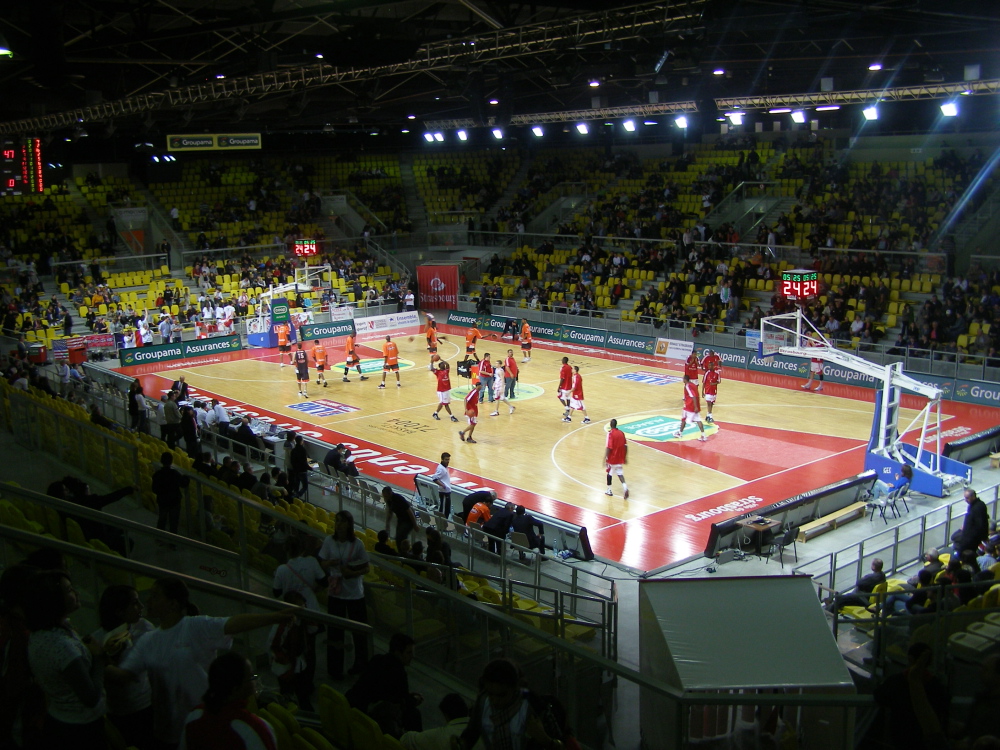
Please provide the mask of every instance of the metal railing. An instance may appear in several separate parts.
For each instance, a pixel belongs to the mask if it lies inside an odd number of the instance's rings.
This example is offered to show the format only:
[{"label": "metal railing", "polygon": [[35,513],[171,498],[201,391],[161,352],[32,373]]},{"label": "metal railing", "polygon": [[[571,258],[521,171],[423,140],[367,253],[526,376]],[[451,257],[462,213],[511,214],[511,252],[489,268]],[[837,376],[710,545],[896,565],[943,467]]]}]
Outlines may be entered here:
[{"label": "metal railing", "polygon": [[78,261],[63,261],[51,263],[52,274],[56,274],[60,268],[83,268],[85,275],[89,276],[91,272],[91,265],[95,263],[99,264],[103,273],[131,273],[158,270],[169,263],[168,256],[162,253],[154,253],[150,254],[138,255],[125,254],[117,256],[108,256]]}]

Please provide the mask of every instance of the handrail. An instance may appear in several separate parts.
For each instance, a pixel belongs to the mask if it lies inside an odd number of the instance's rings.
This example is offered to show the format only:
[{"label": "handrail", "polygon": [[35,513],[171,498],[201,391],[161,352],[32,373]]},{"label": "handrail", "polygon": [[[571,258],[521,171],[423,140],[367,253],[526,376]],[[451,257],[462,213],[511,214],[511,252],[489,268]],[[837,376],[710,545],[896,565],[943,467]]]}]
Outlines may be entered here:
[{"label": "handrail", "polygon": [[[349,189],[336,188],[338,189],[333,189],[328,193],[322,193],[321,197],[329,195],[330,196],[341,194],[345,195],[348,199],[349,204],[353,200],[363,211],[370,215],[370,218],[374,220],[375,225],[380,227],[388,233],[389,227],[379,219],[375,212],[357,196],[358,195]],[[362,220],[367,218],[361,215]],[[357,208],[353,209],[357,212]]]}]

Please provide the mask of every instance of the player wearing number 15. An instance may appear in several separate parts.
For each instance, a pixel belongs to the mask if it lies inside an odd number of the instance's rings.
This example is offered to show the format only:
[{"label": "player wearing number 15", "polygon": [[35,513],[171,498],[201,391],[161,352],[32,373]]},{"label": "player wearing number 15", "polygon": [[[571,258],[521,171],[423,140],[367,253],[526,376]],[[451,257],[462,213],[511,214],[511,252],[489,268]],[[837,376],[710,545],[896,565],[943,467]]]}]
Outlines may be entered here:
[{"label": "player wearing number 15", "polygon": [[296,369],[296,376],[299,388],[299,395],[308,397],[307,388],[309,382],[308,361],[308,355],[302,348],[302,343],[300,340],[297,344],[297,348],[294,354],[294,362]]},{"label": "player wearing number 15", "polygon": [[392,340],[388,334],[382,346],[382,351],[384,359],[382,381],[377,388],[385,389],[385,382],[388,372],[394,371],[397,383],[397,387],[401,387],[398,362],[399,352],[397,345]]}]

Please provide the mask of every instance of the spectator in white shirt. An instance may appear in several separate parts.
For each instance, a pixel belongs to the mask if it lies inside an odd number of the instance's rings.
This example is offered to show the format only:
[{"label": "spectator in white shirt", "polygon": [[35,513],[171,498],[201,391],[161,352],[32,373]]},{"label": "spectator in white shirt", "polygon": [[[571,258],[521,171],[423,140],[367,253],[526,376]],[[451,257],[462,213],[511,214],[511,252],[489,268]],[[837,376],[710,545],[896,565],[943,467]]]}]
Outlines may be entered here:
[{"label": "spectator in white shirt", "polygon": [[231,420],[230,416],[225,408],[221,405],[217,399],[212,399],[212,410],[215,416],[215,423],[217,431],[221,434],[227,434]]}]

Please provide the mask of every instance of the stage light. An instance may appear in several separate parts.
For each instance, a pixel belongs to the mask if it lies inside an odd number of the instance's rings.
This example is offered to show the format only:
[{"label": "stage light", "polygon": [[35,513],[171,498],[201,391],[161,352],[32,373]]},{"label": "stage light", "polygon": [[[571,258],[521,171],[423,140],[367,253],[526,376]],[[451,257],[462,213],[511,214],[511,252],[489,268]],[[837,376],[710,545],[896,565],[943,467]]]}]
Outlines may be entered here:
[{"label": "stage light", "polygon": [[589,82],[589,86],[592,88],[596,88],[600,86],[601,85],[599,80],[594,79]]},{"label": "stage light", "polygon": [[468,133],[464,130],[457,130],[457,136],[459,140],[464,142],[468,140]]},{"label": "stage light", "polygon": [[646,126],[651,126],[659,124],[655,121],[651,120],[645,120],[643,124]]},{"label": "stage light", "polygon": [[488,103],[491,105],[497,105],[499,104],[499,100],[495,98],[491,98]]},{"label": "stage light", "polygon": [[882,64],[878,62],[874,62],[868,66],[868,70],[873,72],[882,71]]},{"label": "stage light", "polygon": [[744,113],[740,112],[731,112],[726,114],[726,116],[730,121],[732,125],[742,125],[743,121]]},{"label": "stage light", "polygon": [[317,59],[321,59],[320,60],[324,59],[324,55],[321,53],[317,53],[313,56]]},{"label": "stage light", "polygon": [[576,129],[581,135],[585,135],[589,133],[589,129],[587,123],[580,123],[576,125]]},{"label": "stage light", "polygon": [[840,109],[840,105],[827,105],[825,106],[819,106],[814,109],[818,112],[835,111]]},{"label": "stage light", "polygon": [[415,120],[416,118],[416,116],[412,114],[411,114],[407,116],[408,121],[409,120]]},{"label": "stage light", "polygon": [[435,141],[440,142],[444,142],[444,137],[443,133],[439,132],[435,132],[433,136]]},{"label": "stage light", "polygon": [[152,155],[152,160],[157,163],[159,163],[159,157],[154,155],[153,157]]},{"label": "stage light", "polygon": [[405,128],[401,130],[401,133],[406,134],[410,133],[410,130]]},{"label": "stage light", "polygon": [[786,114],[792,111],[790,108],[777,108],[769,110],[769,114]]},{"label": "stage light", "polygon": [[544,134],[544,129],[540,126],[535,126],[531,129],[533,134],[537,137],[542,137]]},{"label": "stage light", "polygon": [[877,106],[873,105],[869,107],[864,109],[863,113],[865,120],[870,121],[878,119],[878,113]]},{"label": "stage light", "polygon": [[941,112],[944,117],[954,117],[958,115],[958,108],[956,103],[952,102],[947,102],[940,105]]},{"label": "stage light", "polygon": [[791,113],[791,118],[795,123],[800,124],[805,123],[806,119],[806,116],[804,112],[800,110],[798,110]]},{"label": "stage light", "polygon": [[688,126],[688,121],[685,115],[679,115],[674,121],[676,126],[681,129],[686,129]]},{"label": "stage light", "polygon": [[434,139],[434,138],[433,134],[428,132],[423,134],[424,139],[429,143],[433,143]]},{"label": "stage light", "polygon": [[492,130],[492,134],[495,139],[499,140],[503,138],[503,132],[501,128],[496,128]]},{"label": "stage light", "polygon": [[623,128],[628,132],[634,132],[636,128],[634,120],[625,120],[623,123]]},{"label": "stage light", "polygon": [[725,74],[725,70],[721,68],[716,68],[718,69],[713,70],[713,75],[717,76],[721,76]]}]

